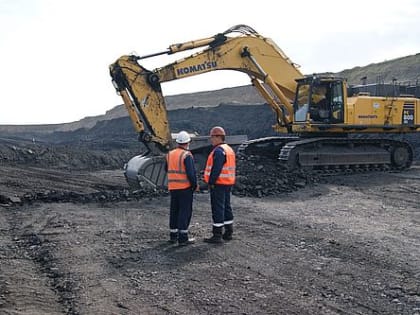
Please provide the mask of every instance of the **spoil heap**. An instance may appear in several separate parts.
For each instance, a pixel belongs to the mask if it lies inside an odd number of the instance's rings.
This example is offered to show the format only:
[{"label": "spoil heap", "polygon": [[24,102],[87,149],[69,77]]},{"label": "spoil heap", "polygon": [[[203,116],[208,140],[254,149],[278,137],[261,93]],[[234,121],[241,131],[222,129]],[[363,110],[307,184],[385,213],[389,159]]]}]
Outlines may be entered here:
[{"label": "spoil heap", "polygon": [[267,157],[255,155],[244,155],[238,154],[237,159],[237,180],[233,191],[234,195],[245,196],[260,197],[272,195],[276,195],[287,192],[291,192],[299,188],[305,187],[308,183],[318,181],[317,177],[311,174],[300,171],[291,172],[286,170],[277,160],[270,157]]}]

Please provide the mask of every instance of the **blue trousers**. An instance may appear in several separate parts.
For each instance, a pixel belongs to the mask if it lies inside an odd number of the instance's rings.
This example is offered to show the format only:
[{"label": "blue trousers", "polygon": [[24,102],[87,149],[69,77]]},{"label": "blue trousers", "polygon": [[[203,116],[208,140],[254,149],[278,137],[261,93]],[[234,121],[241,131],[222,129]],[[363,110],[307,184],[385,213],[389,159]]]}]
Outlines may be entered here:
[{"label": "blue trousers", "polygon": [[172,233],[176,230],[179,234],[178,239],[182,241],[188,239],[188,228],[190,224],[192,214],[193,192],[191,188],[186,188],[188,189],[172,190],[170,192],[170,207],[169,226]]},{"label": "blue trousers", "polygon": [[232,224],[233,220],[233,214],[230,201],[232,187],[224,185],[215,185],[215,187],[210,190],[211,206],[212,212],[213,226],[217,227],[221,227],[225,224]]}]

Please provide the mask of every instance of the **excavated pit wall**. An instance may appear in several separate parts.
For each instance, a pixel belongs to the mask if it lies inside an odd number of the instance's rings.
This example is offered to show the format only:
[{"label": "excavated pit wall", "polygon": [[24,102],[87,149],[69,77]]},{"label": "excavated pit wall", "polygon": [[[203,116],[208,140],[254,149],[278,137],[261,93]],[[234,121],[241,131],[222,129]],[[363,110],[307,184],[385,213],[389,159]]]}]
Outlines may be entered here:
[{"label": "excavated pit wall", "polygon": [[[37,141],[32,141],[34,137],[30,133],[7,135],[15,140],[8,141],[0,140],[0,165],[12,165],[26,167],[34,167],[72,171],[90,171],[106,169],[122,169],[123,165],[132,157],[141,153],[144,149],[137,140],[129,118],[119,118],[107,121],[100,121],[92,129],[81,129],[69,132],[56,132],[51,134],[37,135]],[[172,131],[185,130],[205,135],[213,125],[223,125],[229,134],[246,134],[251,139],[275,134],[270,127],[274,124],[274,116],[267,105],[222,105],[215,107],[182,109],[169,111],[169,118]],[[300,172],[293,173],[287,172],[272,159],[265,159],[254,156],[238,157],[237,183],[233,193],[243,196],[258,196],[273,195],[288,192],[304,186],[309,182],[318,180],[317,176]],[[34,199],[55,200],[60,199],[67,200],[71,199],[84,202],[86,196],[82,196],[78,193],[74,194],[54,191],[44,192],[26,196],[28,200]],[[102,194],[91,194],[86,201],[123,199],[133,197],[124,190],[118,192],[102,190]],[[420,160],[420,134],[388,136],[408,140],[415,150],[415,159]],[[156,193],[143,192],[139,195],[150,196]]]}]

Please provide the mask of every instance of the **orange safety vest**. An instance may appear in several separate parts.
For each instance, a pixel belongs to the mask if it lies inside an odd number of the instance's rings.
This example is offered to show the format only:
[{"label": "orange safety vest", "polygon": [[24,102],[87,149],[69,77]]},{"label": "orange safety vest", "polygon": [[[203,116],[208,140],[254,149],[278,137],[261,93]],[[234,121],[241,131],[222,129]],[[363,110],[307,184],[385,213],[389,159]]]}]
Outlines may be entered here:
[{"label": "orange safety vest", "polygon": [[[216,181],[216,184],[225,185],[234,185],[235,181],[235,171],[236,169],[235,154],[233,150],[229,145],[225,144],[221,144],[220,147],[222,147],[225,153],[226,157],[226,161],[223,167],[219,176]],[[213,159],[214,151],[217,146],[216,146],[209,155],[208,157],[204,174],[204,179],[207,184],[209,181],[210,175],[213,165]]]},{"label": "orange safety vest", "polygon": [[167,174],[168,178],[168,190],[172,190],[185,189],[191,187],[191,185],[186,173],[186,170],[184,162],[185,158],[189,155],[193,156],[190,151],[181,148],[177,148],[170,151],[166,156],[168,168]]}]

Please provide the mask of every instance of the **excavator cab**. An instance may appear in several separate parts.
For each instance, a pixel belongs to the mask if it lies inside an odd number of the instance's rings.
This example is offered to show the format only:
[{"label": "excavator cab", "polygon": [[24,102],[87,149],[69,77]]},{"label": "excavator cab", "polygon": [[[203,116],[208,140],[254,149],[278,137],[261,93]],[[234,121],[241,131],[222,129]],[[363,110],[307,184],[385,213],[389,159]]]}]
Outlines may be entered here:
[{"label": "excavator cab", "polygon": [[344,80],[340,78],[312,76],[308,76],[304,78],[296,80],[298,84],[297,87],[297,91],[294,103],[295,122],[309,122],[313,124],[320,124],[343,123],[344,113],[344,101],[345,97],[343,88],[345,84]]}]

